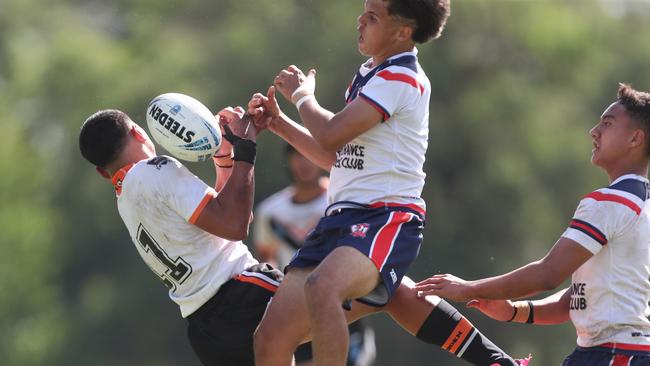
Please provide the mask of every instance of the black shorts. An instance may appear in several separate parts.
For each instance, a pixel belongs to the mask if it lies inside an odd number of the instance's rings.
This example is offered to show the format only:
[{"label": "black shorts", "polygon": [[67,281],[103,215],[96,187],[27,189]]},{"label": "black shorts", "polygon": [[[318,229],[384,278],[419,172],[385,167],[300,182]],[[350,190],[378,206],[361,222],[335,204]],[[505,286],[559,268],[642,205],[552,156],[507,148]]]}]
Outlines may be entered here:
[{"label": "black shorts", "polygon": [[188,336],[193,349],[203,364],[207,366],[254,366],[253,335],[264,314],[268,303],[284,274],[264,262],[249,268],[241,274],[225,283],[214,296],[196,311],[187,317],[188,323]]}]

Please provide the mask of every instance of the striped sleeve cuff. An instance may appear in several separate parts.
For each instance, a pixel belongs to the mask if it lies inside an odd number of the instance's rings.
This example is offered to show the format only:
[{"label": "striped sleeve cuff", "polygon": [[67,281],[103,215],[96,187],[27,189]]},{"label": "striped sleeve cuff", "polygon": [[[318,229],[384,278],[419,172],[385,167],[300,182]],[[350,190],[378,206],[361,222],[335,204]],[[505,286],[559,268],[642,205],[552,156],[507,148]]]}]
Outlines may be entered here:
[{"label": "striped sleeve cuff", "polygon": [[373,99],[366,95],[360,92],[359,96],[360,96],[365,100],[382,115],[382,122],[384,122],[390,118],[390,114],[383,106]]},{"label": "striped sleeve cuff", "polygon": [[209,189],[206,193],[203,198],[195,209],[188,221],[191,224],[195,224],[201,214],[203,210],[211,200],[217,196],[216,192],[213,190]]},{"label": "striped sleeve cuff", "polygon": [[597,228],[587,222],[577,219],[573,219],[562,236],[572,240],[580,244],[594,254],[598,253],[607,242],[606,236]]}]

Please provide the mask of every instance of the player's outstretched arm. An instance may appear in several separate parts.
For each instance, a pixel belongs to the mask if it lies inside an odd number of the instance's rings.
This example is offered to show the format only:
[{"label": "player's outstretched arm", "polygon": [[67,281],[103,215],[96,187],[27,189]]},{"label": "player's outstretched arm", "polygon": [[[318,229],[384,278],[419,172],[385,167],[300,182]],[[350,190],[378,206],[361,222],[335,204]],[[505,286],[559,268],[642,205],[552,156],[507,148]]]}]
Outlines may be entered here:
[{"label": "player's outstretched arm", "polygon": [[284,97],[296,105],[303,123],[320,146],[327,151],[337,151],[346,144],[382,121],[382,114],[362,98],[358,98],[350,103],[341,111],[335,114],[320,106],[315,97],[315,78],[316,72],[313,68],[306,76],[297,66],[291,65],[276,76],[274,84]]},{"label": "player's outstretched arm", "polygon": [[328,172],[336,159],[336,152],[328,151],[318,144],[309,131],[304,127],[292,120],[281,111],[276,100],[276,88],[272,85],[268,90],[266,95],[259,93],[254,94],[249,104],[249,113],[256,113],[254,109],[262,107],[264,113],[270,117],[269,123],[258,127],[267,128],[274,133],[292,145],[304,156],[308,158],[311,162]]},{"label": "player's outstretched arm", "polygon": [[467,281],[449,274],[435,275],[418,283],[416,288],[420,296],[435,295],[457,301],[467,301],[471,299],[507,299],[520,298],[556,288],[577,269],[592,256],[592,253],[579,244],[570,239],[562,237],[556,243],[549,253],[539,261],[532,262],[509,273],[493,277],[472,281]]},{"label": "player's outstretched arm", "polygon": [[[570,288],[565,288],[550,296],[540,300],[531,301],[534,308],[534,324],[558,324],[566,322],[570,319],[569,315],[571,294]],[[467,307],[477,309],[487,316],[493,319],[504,322],[514,321],[517,314],[515,310],[515,302],[508,300],[473,299],[467,303]]]},{"label": "player's outstretched arm", "polygon": [[233,145],[233,158],[232,171],[229,178],[218,195],[208,202],[196,221],[196,225],[206,231],[223,238],[231,240],[241,240],[247,237],[253,204],[254,188],[254,164],[256,152],[256,129],[250,118],[244,118],[243,109],[237,109],[228,108],[219,113],[230,117],[225,119],[227,123],[224,127],[224,137]]}]

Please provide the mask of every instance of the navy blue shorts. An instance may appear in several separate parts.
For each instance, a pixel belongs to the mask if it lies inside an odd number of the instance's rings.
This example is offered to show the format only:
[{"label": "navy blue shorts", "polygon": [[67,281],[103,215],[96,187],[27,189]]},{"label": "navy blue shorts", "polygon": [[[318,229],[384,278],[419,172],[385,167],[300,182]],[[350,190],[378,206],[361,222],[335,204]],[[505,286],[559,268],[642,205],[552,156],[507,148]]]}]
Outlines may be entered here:
[{"label": "navy blue shorts", "polygon": [[318,224],[307,237],[303,246],[296,254],[286,269],[294,267],[305,268],[316,266],[335,249],[342,246],[349,246],[355,248],[370,258],[380,273],[382,281],[373,292],[357,300],[372,306],[382,306],[387,303],[410,266],[417,256],[423,239],[424,219],[422,213],[405,206],[388,205],[375,208],[358,204],[353,208],[342,208],[321,219]]},{"label": "navy blue shorts", "polygon": [[586,348],[578,346],[571,355],[564,360],[562,366],[650,366],[650,346],[608,343],[600,346]]}]

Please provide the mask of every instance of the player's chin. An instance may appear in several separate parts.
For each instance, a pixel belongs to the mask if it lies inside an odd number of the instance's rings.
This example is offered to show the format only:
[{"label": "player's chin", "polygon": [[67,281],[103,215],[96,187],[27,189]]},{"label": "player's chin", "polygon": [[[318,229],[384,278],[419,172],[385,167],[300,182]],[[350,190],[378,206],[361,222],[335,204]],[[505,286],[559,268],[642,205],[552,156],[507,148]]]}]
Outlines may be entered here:
[{"label": "player's chin", "polygon": [[358,52],[362,55],[368,57],[370,57],[370,55],[367,49],[367,48],[363,42],[362,40],[358,41]]},{"label": "player's chin", "polygon": [[599,159],[598,153],[595,151],[593,151],[591,155],[590,161],[592,165],[602,168],[602,163],[601,159]]}]

